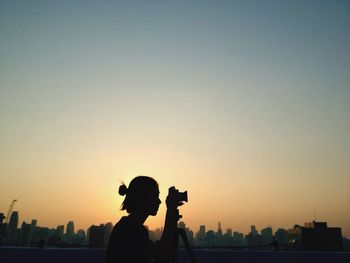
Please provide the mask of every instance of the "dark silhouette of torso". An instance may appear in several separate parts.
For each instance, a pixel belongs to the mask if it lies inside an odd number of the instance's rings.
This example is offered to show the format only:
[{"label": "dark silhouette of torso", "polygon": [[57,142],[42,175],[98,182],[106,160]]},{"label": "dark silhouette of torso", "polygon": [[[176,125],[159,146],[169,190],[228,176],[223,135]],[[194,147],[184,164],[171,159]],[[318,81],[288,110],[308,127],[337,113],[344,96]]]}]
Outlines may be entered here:
[{"label": "dark silhouette of torso", "polygon": [[148,235],[148,231],[142,224],[138,224],[133,220],[129,217],[122,217],[118,223],[114,227],[112,231],[107,249],[107,263],[112,263],[143,262],[151,262],[152,257],[149,253],[150,249],[149,248],[154,245],[152,241],[151,242]]}]

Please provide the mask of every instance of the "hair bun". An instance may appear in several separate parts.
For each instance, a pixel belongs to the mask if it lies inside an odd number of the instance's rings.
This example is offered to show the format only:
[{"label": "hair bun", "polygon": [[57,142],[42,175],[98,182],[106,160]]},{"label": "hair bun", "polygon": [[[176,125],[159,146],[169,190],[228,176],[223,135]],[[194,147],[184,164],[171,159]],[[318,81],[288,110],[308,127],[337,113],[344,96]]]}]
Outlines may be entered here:
[{"label": "hair bun", "polygon": [[128,190],[125,184],[122,184],[119,188],[119,194],[123,196],[126,195]]}]

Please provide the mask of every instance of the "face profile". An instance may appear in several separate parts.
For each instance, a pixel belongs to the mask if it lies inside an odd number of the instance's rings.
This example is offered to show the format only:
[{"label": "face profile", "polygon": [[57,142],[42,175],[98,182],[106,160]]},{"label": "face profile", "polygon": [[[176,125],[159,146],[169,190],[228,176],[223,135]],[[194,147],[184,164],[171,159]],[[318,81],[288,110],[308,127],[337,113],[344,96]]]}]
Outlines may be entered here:
[{"label": "face profile", "polygon": [[158,186],[156,190],[155,188],[154,191],[150,192],[148,196],[145,200],[146,210],[149,214],[150,215],[154,216],[157,214],[159,207],[161,203],[161,201],[159,198],[159,193]]},{"label": "face profile", "polygon": [[161,201],[159,198],[159,191],[158,186],[154,185],[153,188],[146,192],[142,199],[140,199],[140,204],[138,209],[140,213],[147,215],[155,216],[157,214]]}]

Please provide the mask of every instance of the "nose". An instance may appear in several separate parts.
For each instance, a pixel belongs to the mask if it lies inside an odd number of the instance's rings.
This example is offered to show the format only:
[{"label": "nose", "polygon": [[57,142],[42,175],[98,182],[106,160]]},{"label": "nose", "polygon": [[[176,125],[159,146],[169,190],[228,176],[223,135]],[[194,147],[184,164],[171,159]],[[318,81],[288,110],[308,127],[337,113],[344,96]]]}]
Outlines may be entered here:
[{"label": "nose", "polygon": [[161,201],[158,197],[158,204],[161,204]]}]

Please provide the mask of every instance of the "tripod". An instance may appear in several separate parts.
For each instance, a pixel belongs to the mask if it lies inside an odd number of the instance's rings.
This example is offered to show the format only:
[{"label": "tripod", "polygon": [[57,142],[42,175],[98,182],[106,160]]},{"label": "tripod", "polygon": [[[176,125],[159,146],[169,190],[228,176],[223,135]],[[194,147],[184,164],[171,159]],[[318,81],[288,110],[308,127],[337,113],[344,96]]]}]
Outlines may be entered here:
[{"label": "tripod", "polygon": [[[178,261],[178,257],[177,259],[178,254],[179,242],[179,237],[181,236],[182,239],[186,248],[188,254],[190,258],[191,263],[196,263],[196,259],[193,253],[192,249],[185,231],[185,229],[176,227],[178,228],[175,230],[177,231],[176,236],[175,245],[173,253],[172,261],[170,262],[177,263]],[[176,222],[183,217],[179,214],[179,210],[177,208],[177,213]]]}]

